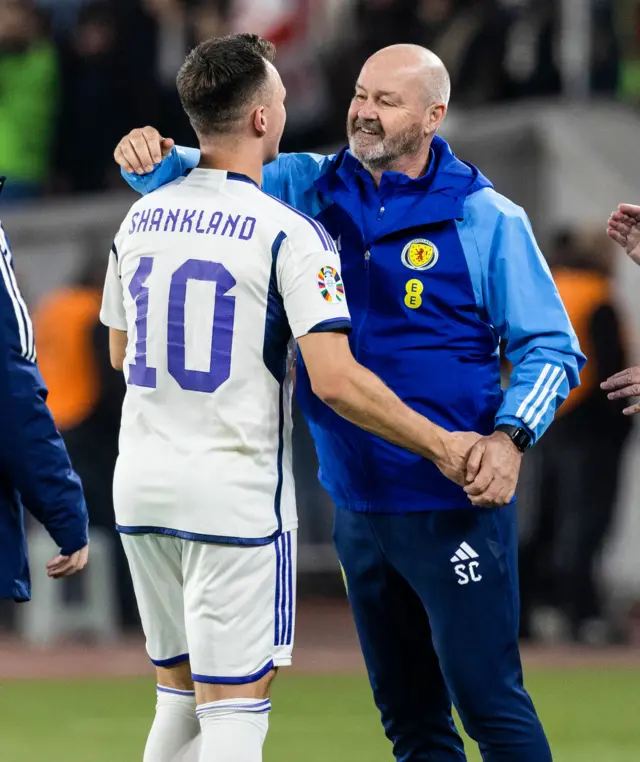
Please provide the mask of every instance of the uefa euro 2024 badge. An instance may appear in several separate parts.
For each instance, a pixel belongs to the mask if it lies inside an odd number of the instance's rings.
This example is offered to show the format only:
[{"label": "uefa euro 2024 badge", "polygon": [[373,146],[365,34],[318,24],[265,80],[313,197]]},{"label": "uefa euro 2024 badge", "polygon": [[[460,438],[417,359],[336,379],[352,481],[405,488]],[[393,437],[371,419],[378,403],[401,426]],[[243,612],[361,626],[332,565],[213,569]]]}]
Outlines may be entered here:
[{"label": "uefa euro 2024 badge", "polygon": [[413,239],[403,248],[401,256],[402,262],[407,268],[419,271],[431,269],[435,265],[438,260],[439,254],[438,250],[434,243],[426,239]]},{"label": "uefa euro 2024 badge", "polygon": [[328,302],[341,302],[344,298],[344,286],[339,273],[336,269],[330,266],[323,266],[318,273],[318,287],[323,298]]}]

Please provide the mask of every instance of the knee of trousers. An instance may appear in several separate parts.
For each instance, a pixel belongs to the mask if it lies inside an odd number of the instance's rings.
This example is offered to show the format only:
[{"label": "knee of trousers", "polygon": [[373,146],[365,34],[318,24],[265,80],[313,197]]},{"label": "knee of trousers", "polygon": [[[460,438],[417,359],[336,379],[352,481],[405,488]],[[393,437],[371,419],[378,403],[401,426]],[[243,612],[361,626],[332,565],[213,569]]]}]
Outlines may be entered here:
[{"label": "knee of trousers", "polygon": [[537,738],[546,742],[542,727],[531,699],[523,687],[506,684],[500,687],[492,694],[486,691],[485,686],[478,684],[475,690],[461,691],[455,697],[456,706],[464,727],[468,734],[481,744],[519,745],[535,742]]}]

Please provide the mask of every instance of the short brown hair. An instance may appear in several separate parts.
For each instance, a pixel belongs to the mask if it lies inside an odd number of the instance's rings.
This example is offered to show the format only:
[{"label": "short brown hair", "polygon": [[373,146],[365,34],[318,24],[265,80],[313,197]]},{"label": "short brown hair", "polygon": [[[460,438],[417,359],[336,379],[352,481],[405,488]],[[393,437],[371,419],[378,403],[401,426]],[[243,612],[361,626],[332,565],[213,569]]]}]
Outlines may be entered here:
[{"label": "short brown hair", "polygon": [[267,82],[268,72],[266,63],[275,60],[275,45],[253,34],[237,34],[232,36],[210,39],[200,44],[188,55],[177,76],[177,86],[182,105],[197,135],[232,132],[243,113]]}]

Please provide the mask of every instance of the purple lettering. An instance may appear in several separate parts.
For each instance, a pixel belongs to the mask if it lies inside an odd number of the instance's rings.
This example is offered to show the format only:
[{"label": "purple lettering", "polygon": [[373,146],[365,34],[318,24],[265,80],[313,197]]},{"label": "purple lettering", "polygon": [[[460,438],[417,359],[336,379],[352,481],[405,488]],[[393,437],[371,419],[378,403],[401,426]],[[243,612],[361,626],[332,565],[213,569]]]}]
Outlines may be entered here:
[{"label": "purple lettering", "polygon": [[192,226],[192,221],[196,213],[196,210],[193,210],[189,215],[189,210],[185,209],[180,229],[181,234],[184,230],[185,226],[188,222],[188,232],[191,232]]},{"label": "purple lettering", "polygon": [[240,219],[240,215],[233,217],[230,215],[228,215],[221,235],[226,235],[227,228],[230,228],[230,232],[229,236],[231,237],[235,234],[236,228],[238,224]]},{"label": "purple lettering", "polygon": [[135,232],[137,219],[141,213],[137,212],[133,214],[131,221],[131,227],[128,232],[131,234]]},{"label": "purple lettering", "polygon": [[219,211],[217,211],[212,214],[207,231],[207,234],[217,234],[222,218],[222,213]]},{"label": "purple lettering", "polygon": [[243,240],[249,240],[253,235],[256,223],[256,219],[252,217],[246,217],[243,222],[242,227],[239,234],[239,238]]},{"label": "purple lettering", "polygon": [[170,209],[168,212],[164,228],[164,232],[167,232],[170,224],[172,224],[171,232],[175,232],[176,227],[179,217],[181,209],[174,210]]},{"label": "purple lettering", "polygon": [[136,308],[136,328],[135,357],[134,362],[129,365],[129,374],[127,382],[132,385],[150,388],[156,388],[156,369],[147,365],[147,344],[149,293],[147,281],[152,271],[154,261],[152,257],[142,256],[139,261],[138,267],[129,285],[129,291],[134,301]]},{"label": "purple lettering", "polygon": [[[189,259],[173,273],[169,293],[167,343],[168,347],[167,362],[168,371],[182,389],[206,393],[212,393],[230,378],[231,358],[235,311],[235,296],[230,296],[227,292],[236,285],[236,281],[224,266],[214,262]],[[215,283],[215,298],[212,331],[210,335],[211,347],[209,371],[191,370],[186,368],[186,355],[187,331],[185,324],[185,313],[187,293],[187,285],[190,280]]]},{"label": "purple lettering", "polygon": [[159,232],[162,219],[164,215],[164,208],[156,208],[153,212],[149,226],[149,231],[155,230]]},{"label": "purple lettering", "polygon": [[204,213],[204,211],[201,211],[198,220],[196,224],[196,232],[199,233],[204,233],[206,232],[204,228],[201,228],[201,224]]},{"label": "purple lettering", "polygon": [[147,225],[149,221],[151,214],[151,209],[147,209],[141,213],[141,217],[136,230],[137,233],[141,232],[146,232]]}]

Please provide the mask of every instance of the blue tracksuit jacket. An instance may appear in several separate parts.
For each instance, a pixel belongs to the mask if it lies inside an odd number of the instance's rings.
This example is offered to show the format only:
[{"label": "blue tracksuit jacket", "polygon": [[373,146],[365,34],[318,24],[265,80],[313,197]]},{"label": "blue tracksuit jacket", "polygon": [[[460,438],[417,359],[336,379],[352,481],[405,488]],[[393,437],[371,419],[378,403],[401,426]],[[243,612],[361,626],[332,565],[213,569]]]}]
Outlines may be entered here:
[{"label": "blue tracksuit jacket", "polygon": [[64,445],[46,405],[47,392],[35,362],[36,357],[32,324],[15,279],[9,243],[0,224],[0,597],[24,601],[30,599],[30,582],[24,522],[23,505],[43,524],[65,555],[69,555],[86,546],[88,517],[80,480],[73,471]]},{"label": "blue tracksuit jacket", "polygon": [[[488,435],[499,422],[527,427],[535,442],[544,432],[571,389],[579,384],[579,372],[585,360],[524,211],[496,192],[489,181],[476,168],[457,159],[443,139],[434,138],[428,174],[416,179],[387,171],[377,189],[370,175],[347,149],[331,157],[308,154],[284,154],[264,169],[264,190],[320,221],[336,242],[342,261],[342,274],[353,325],[350,341],[355,358],[382,378],[407,404],[448,430],[473,430]],[[463,490],[442,476],[432,463],[379,439],[343,420],[312,394],[308,377],[299,359],[297,398],[308,422],[319,456],[321,481],[338,507],[359,511],[391,513],[469,507]],[[199,151],[178,148],[147,176],[122,174],[136,190],[145,193],[185,173],[199,161]],[[498,348],[504,338],[513,372],[509,390],[501,391]]]}]

